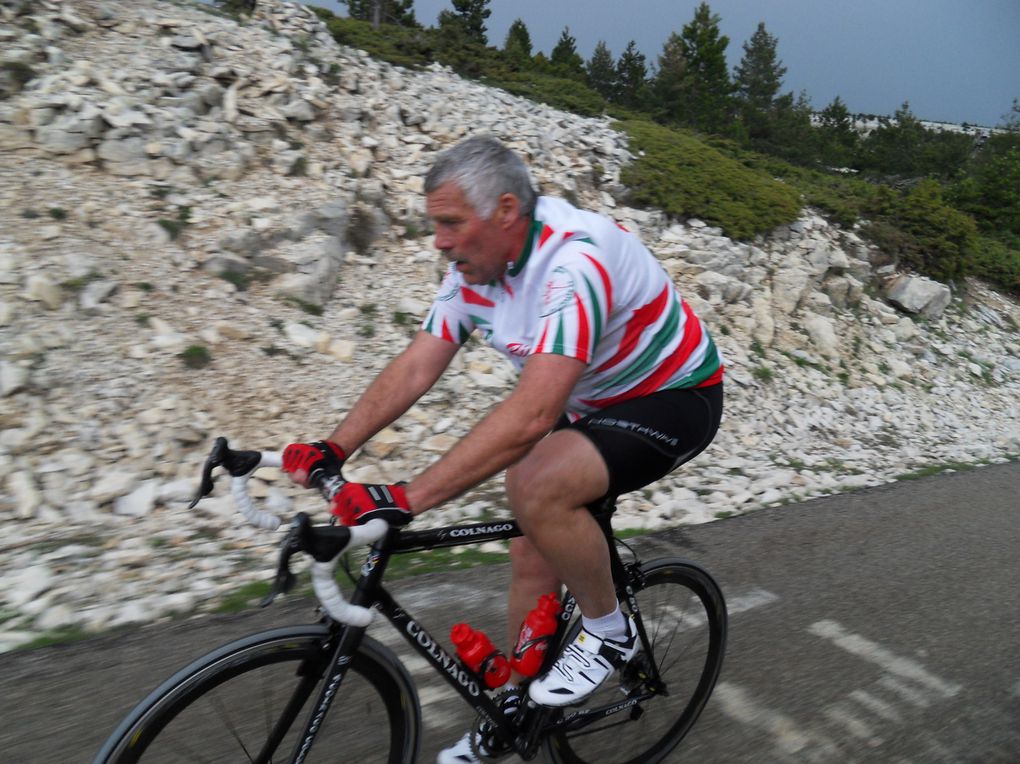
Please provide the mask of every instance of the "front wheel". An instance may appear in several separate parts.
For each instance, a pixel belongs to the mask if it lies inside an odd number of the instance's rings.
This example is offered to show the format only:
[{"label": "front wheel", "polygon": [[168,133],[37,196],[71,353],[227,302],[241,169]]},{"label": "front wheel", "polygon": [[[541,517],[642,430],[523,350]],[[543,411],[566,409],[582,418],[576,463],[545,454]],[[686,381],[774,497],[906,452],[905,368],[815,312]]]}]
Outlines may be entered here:
[{"label": "front wheel", "polygon": [[[544,747],[550,760],[559,764],[649,764],[664,760],[693,726],[712,692],[721,668],[725,648],[727,615],[722,592],[707,571],[692,563],[672,558],[653,561],[640,566],[642,583],[635,594],[651,651],[641,651],[618,675],[610,678],[583,706],[584,710],[616,708],[629,697],[643,697],[642,702],[575,730],[550,735]],[[651,664],[657,667],[662,684],[654,688],[644,679]],[[566,637],[572,639],[579,624]]]},{"label": "front wheel", "polygon": [[[332,655],[330,633],[326,626],[312,625],[272,630],[231,643],[198,660],[168,679],[129,714],[100,750],[93,764],[149,762],[292,762]],[[365,636],[304,761],[397,764],[409,764],[417,759],[420,710],[411,678],[387,648]]]}]

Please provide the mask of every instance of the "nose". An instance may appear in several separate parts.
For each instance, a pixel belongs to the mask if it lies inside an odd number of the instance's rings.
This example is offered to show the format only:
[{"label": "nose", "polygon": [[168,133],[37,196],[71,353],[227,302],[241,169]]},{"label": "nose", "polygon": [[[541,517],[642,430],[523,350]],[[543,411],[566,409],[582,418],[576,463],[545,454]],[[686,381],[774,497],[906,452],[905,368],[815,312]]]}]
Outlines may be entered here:
[{"label": "nose", "polygon": [[453,240],[449,233],[441,228],[437,227],[434,237],[434,243],[436,248],[443,251],[451,249],[453,245]]}]

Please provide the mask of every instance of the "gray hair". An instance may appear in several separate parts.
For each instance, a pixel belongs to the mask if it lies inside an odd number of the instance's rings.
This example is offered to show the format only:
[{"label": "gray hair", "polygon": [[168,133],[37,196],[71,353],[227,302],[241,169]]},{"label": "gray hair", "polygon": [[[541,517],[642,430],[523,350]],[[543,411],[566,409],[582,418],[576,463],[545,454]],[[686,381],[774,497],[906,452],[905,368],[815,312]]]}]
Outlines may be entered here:
[{"label": "gray hair", "polygon": [[522,215],[530,215],[534,210],[537,198],[527,167],[521,158],[494,138],[489,136],[478,136],[467,139],[440,153],[434,164],[425,177],[425,192],[430,193],[446,183],[451,181],[457,184],[468,202],[482,218],[488,219],[495,213],[499,197],[506,193],[512,194],[519,200]]}]

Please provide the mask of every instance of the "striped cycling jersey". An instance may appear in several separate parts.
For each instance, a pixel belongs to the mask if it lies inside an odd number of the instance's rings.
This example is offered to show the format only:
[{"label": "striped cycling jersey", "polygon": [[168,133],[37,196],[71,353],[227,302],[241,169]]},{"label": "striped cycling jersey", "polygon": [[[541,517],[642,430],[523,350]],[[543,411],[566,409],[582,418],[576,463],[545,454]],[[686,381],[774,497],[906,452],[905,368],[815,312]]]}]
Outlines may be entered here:
[{"label": "striped cycling jersey", "polygon": [[475,329],[520,370],[529,356],[538,353],[552,353],[579,359],[588,366],[568,399],[567,413],[571,420],[616,403],[662,390],[718,384],[723,374],[722,358],[710,336],[654,256],[635,236],[604,216],[578,209],[561,200],[540,196],[523,251],[501,280],[484,285],[466,285],[452,263],[422,328],[433,335],[461,345]]}]

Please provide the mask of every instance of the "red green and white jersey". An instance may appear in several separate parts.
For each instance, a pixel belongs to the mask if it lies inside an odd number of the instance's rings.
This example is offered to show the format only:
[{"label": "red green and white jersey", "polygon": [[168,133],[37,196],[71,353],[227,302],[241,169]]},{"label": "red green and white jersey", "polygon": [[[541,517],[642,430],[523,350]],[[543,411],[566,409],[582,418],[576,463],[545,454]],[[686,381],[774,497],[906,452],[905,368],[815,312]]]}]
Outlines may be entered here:
[{"label": "red green and white jersey", "polygon": [[654,256],[635,236],[604,216],[578,209],[561,200],[540,196],[524,250],[500,281],[484,285],[467,285],[451,264],[422,328],[433,335],[462,345],[475,329],[520,370],[529,356],[539,353],[552,353],[579,359],[588,366],[568,400],[567,413],[571,420],[625,400],[663,390],[714,385],[722,379],[723,364],[714,342]]}]

